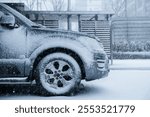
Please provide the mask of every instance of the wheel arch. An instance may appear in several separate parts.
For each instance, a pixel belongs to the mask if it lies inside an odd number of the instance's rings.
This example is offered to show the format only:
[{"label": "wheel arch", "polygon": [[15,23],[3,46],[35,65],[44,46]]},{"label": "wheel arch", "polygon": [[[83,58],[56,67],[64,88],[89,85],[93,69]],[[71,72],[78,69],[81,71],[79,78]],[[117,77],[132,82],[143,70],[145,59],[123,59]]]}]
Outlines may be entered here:
[{"label": "wheel arch", "polygon": [[33,69],[32,69],[30,74],[31,78],[31,80],[34,80],[35,78],[35,72],[36,74],[35,69],[41,60],[46,56],[53,53],[59,52],[64,53],[69,55],[75,59],[79,65],[81,70],[82,79],[84,79],[86,76],[84,62],[82,58],[80,58],[82,57],[78,55],[80,54],[76,54],[78,53],[70,49],[66,48],[59,47],[56,47],[52,48],[46,49],[39,53],[35,59],[32,66],[33,66]]}]

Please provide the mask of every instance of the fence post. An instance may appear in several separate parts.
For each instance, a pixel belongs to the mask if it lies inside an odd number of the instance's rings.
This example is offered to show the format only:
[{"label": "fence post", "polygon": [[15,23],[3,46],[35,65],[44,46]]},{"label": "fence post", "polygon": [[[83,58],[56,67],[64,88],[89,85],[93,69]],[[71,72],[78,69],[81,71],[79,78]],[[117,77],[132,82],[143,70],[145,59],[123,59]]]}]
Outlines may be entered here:
[{"label": "fence post", "polygon": [[110,53],[111,65],[113,65],[113,36],[112,38],[113,34],[112,36],[113,31],[112,26],[112,22],[111,20],[110,29]]},{"label": "fence post", "polygon": [[71,15],[68,15],[67,18],[67,22],[68,30],[71,30]]},{"label": "fence post", "polygon": [[81,17],[78,13],[78,31],[81,32]]}]

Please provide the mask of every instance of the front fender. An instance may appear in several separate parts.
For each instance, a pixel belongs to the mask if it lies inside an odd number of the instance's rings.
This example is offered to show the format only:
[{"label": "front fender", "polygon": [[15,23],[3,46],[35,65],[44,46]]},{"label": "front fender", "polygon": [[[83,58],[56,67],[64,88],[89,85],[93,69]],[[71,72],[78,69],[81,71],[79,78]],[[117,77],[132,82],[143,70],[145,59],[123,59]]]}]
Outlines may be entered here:
[{"label": "front fender", "polygon": [[45,51],[46,50],[56,48],[61,48],[68,49],[76,53],[81,59],[84,64],[84,66],[91,66],[89,65],[93,64],[94,60],[93,57],[93,53],[85,46],[76,40],[71,40],[67,39],[63,40],[62,39],[58,40],[52,39],[48,41],[45,42],[47,43],[44,43],[39,47],[33,51],[33,53],[29,56],[31,57],[29,57],[32,62],[32,66],[34,62],[38,55]]}]

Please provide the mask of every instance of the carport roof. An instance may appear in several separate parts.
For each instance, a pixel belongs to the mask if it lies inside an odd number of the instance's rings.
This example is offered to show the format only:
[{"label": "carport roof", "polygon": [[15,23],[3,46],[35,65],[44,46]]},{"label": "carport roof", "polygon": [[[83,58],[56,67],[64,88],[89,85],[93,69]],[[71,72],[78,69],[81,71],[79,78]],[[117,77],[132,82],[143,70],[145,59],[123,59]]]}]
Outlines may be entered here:
[{"label": "carport roof", "polygon": [[25,14],[33,14],[31,13],[36,14],[45,14],[60,15],[94,15],[92,14],[99,15],[114,15],[114,13],[112,12],[108,12],[94,11],[24,11]]}]

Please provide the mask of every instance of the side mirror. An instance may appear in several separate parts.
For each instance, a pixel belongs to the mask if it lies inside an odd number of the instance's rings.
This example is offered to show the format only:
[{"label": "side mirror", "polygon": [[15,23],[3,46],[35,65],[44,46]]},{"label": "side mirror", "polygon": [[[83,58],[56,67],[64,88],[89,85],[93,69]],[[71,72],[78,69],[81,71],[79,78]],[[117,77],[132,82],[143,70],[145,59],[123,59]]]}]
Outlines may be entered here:
[{"label": "side mirror", "polygon": [[9,27],[12,28],[15,26],[15,18],[12,14],[8,13],[6,13],[2,15],[0,19],[0,24],[5,26],[9,28]]}]

